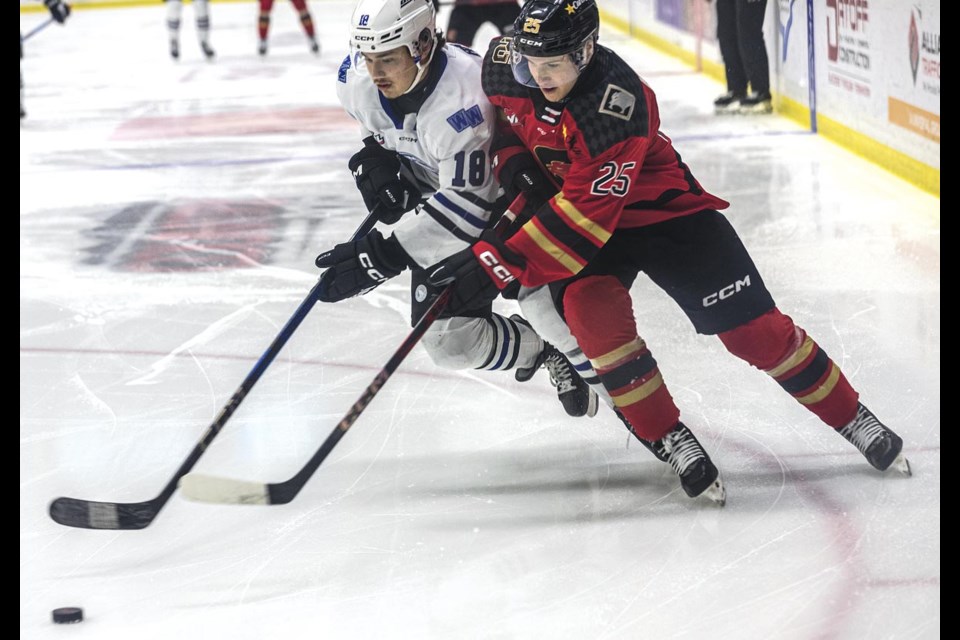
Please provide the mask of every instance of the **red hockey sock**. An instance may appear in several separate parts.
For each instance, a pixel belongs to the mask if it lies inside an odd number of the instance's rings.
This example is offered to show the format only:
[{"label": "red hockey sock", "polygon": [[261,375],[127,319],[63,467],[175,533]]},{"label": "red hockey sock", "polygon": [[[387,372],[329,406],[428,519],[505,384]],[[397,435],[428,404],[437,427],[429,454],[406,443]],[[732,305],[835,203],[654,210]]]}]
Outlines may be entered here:
[{"label": "red hockey sock", "polygon": [[259,0],[258,34],[260,40],[265,41],[268,35],[270,22],[270,15],[272,8],[273,0]]},{"label": "red hockey sock", "polygon": [[615,404],[638,436],[649,441],[659,440],[679,421],[679,412],[663,380],[653,356],[637,333],[631,300],[627,290],[618,279],[611,276],[591,276],[572,282],[565,290],[563,301],[565,316],[569,327]]},{"label": "red hockey sock", "polygon": [[718,336],[729,351],[771,376],[798,401],[832,427],[839,428],[851,421],[857,412],[858,394],[849,383],[840,369],[812,339],[788,317],[775,308],[762,316]]},{"label": "red hockey sock", "polygon": [[315,34],[312,18],[306,3],[306,0],[292,0],[292,3],[299,15],[300,20],[304,30],[310,38],[314,38]]}]

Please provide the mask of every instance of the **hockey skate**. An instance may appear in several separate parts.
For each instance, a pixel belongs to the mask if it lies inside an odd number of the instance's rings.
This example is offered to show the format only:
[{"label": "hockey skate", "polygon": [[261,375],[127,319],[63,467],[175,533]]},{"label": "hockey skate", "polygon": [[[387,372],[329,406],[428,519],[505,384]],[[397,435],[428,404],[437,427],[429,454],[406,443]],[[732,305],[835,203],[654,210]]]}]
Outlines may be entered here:
[{"label": "hockey skate", "polygon": [[728,92],[718,97],[714,102],[714,109],[716,114],[721,114],[736,113],[739,111],[741,102],[745,97],[745,95],[732,92]]},{"label": "hockey skate", "polygon": [[215,53],[211,46],[207,42],[203,41],[200,44],[202,51],[204,55],[208,60],[212,60],[215,56]]},{"label": "hockey skate", "polygon": [[908,476],[912,475],[909,462],[902,453],[903,442],[900,437],[880,422],[862,403],[858,403],[857,414],[851,422],[836,431],[856,447],[873,467],[881,471],[885,471],[891,467],[903,474]]},{"label": "hockey skate", "polygon": [[694,498],[702,495],[721,506],[725,504],[726,494],[719,471],[694,435],[681,421],[661,439],[652,443],[650,448],[659,459],[670,464],[680,478],[682,488],[689,497]]},{"label": "hockey skate", "polygon": [[772,102],[772,98],[769,92],[763,92],[761,93],[753,93],[743,98],[739,102],[739,107],[738,112],[745,115],[764,114],[772,113],[773,109]]},{"label": "hockey skate", "polygon": [[318,55],[320,54],[320,46],[318,42],[317,42],[315,38],[310,38],[309,43],[310,49],[313,54]]},{"label": "hockey skate", "polygon": [[179,59],[180,52],[179,51],[179,44],[177,40],[170,40],[170,56],[175,60]]},{"label": "hockey skate", "polygon": [[[568,415],[575,417],[595,417],[599,407],[598,396],[580,376],[566,357],[555,347],[544,340],[544,347],[531,368],[516,368],[515,379],[521,382],[528,381],[542,367],[547,369],[551,384],[557,388],[558,397]],[[513,315],[510,320],[530,326],[528,322],[518,315]]]}]

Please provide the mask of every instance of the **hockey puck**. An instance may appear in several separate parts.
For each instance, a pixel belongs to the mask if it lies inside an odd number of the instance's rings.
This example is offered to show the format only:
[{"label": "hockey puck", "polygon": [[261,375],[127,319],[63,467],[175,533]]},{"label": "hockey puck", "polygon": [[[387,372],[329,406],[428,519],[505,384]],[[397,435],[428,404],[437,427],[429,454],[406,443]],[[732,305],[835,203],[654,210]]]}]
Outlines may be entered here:
[{"label": "hockey puck", "polygon": [[83,610],[78,607],[65,607],[52,610],[52,618],[54,623],[63,624],[77,623],[83,621]]}]

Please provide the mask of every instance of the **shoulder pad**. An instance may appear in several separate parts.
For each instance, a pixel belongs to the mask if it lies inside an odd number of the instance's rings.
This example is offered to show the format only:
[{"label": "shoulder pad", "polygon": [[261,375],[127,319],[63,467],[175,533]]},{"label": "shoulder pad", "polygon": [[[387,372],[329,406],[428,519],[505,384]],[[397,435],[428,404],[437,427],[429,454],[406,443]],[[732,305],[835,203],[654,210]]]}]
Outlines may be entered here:
[{"label": "shoulder pad", "polygon": [[614,145],[632,137],[645,137],[650,135],[649,107],[644,86],[637,74],[622,60],[608,49],[601,61],[602,67],[598,70],[600,77],[589,90],[571,100],[567,108],[583,135],[583,141],[592,157],[597,155]]},{"label": "shoulder pad", "polygon": [[482,85],[484,93],[489,97],[495,96],[520,97],[526,95],[523,87],[514,79],[510,61],[509,45],[511,38],[507,36],[492,39],[483,61],[482,74]]}]

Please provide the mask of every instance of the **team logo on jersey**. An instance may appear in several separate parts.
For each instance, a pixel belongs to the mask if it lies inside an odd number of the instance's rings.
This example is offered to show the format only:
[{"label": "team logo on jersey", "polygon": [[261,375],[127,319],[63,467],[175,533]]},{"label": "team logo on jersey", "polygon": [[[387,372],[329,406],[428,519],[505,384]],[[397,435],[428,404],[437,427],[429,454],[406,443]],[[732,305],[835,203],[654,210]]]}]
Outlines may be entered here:
[{"label": "team logo on jersey", "polygon": [[491,58],[494,63],[503,64],[509,64],[511,59],[510,50],[510,44],[511,38],[505,37],[500,39],[500,40],[495,47],[492,53]]},{"label": "team logo on jersey", "polygon": [[523,28],[523,32],[528,33],[534,34],[538,34],[540,31],[542,20],[534,18],[527,18],[524,23]]},{"label": "team logo on jersey", "polygon": [[484,120],[483,114],[478,104],[466,109],[462,109],[447,118],[447,121],[455,131],[459,133],[469,128],[474,128],[480,125]]},{"label": "team logo on jersey", "polygon": [[636,99],[633,94],[618,86],[613,84],[609,84],[603,97],[599,111],[600,113],[613,116],[625,120],[630,120],[632,116],[636,103]]},{"label": "team logo on jersey", "polygon": [[338,81],[342,83],[347,83],[347,74],[351,66],[351,56],[347,55],[341,64],[338,71]]}]

